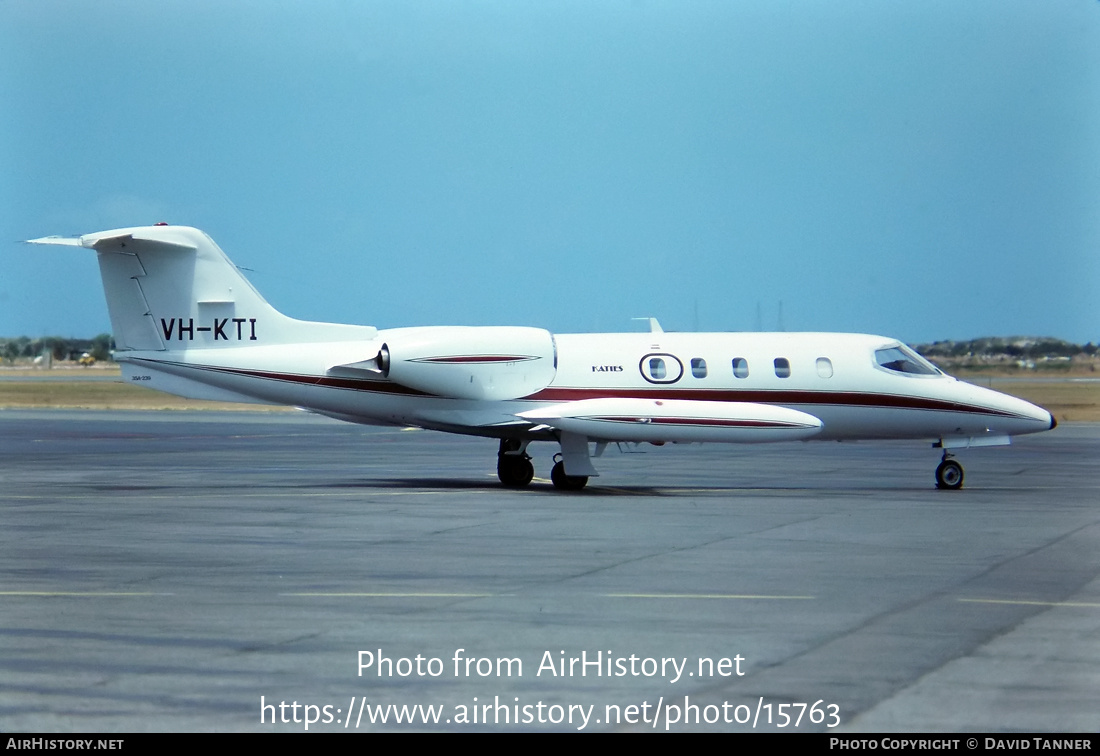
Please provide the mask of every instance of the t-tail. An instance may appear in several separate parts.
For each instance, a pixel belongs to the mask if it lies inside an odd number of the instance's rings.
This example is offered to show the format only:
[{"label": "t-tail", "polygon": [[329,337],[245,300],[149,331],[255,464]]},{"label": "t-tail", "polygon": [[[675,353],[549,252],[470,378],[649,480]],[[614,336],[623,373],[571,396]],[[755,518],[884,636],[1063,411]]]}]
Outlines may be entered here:
[{"label": "t-tail", "polygon": [[369,343],[378,332],[372,327],[302,321],[285,316],[269,304],[211,238],[198,229],[182,226],[159,225],[105,231],[74,238],[48,237],[30,241],[40,244],[51,244],[89,248],[97,254],[116,346],[115,358],[122,364],[124,379],[150,381],[150,387],[193,398],[245,401],[258,400],[192,381],[180,374],[169,377],[175,358],[192,363],[201,349],[208,358],[202,361],[236,365],[253,351],[263,352],[266,347],[302,344],[304,349],[337,342]]},{"label": "t-tail", "polygon": [[195,228],[163,225],[105,231],[72,239],[55,237],[31,240],[36,243],[78,246],[96,250],[116,344],[118,351],[174,351],[192,349],[340,341],[367,336],[363,327],[309,322],[292,319],[275,310],[256,290],[209,236]]}]

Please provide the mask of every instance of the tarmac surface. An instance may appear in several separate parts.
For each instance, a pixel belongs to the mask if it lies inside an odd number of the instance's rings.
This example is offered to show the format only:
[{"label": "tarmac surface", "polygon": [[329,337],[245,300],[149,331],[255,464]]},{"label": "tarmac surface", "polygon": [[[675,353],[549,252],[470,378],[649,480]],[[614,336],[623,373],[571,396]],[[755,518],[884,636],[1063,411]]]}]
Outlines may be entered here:
[{"label": "tarmac surface", "polygon": [[872,732],[1098,732],[1100,721],[1100,424],[1063,424],[1051,433],[1017,439],[1012,447],[963,451],[967,487],[954,493],[933,489],[938,452],[920,444],[821,444],[670,446],[595,460],[603,475],[578,494],[557,493],[547,482],[552,446],[532,445],[538,478],[527,491],[504,490],[495,479],[495,442],[417,431],[349,426],[309,415],[176,412],[0,411],[0,731],[297,731],[322,731],[519,730],[823,731]]}]

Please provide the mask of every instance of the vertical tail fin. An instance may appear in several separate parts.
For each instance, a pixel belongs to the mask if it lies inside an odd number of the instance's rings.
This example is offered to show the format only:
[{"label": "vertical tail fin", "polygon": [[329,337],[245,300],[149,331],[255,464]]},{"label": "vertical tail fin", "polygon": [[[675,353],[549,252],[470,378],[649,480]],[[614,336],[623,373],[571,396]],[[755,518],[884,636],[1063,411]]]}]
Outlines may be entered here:
[{"label": "vertical tail fin", "polygon": [[96,250],[117,348],[122,351],[156,351],[249,346],[373,338],[375,328],[304,322],[284,316],[267,303],[210,237],[197,229],[181,226],[152,226],[115,230],[85,235],[77,239],[44,238],[33,241],[84,247]]}]

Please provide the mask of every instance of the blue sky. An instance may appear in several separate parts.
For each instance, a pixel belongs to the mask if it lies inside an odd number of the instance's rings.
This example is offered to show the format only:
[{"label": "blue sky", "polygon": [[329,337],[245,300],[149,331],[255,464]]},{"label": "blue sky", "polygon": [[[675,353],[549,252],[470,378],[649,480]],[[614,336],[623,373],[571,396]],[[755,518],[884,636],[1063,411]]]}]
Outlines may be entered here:
[{"label": "blue sky", "polygon": [[668,330],[749,330],[776,327],[780,304],[785,329],[882,333],[912,342],[1009,334],[1049,335],[1081,342],[1100,339],[1100,2],[1081,0],[654,2],[414,2],[4,1],[0,3],[0,326],[0,335],[88,336],[111,330],[92,252],[17,244],[16,240],[168,221],[202,228],[219,243],[273,305],[294,317],[390,327],[427,324],[534,325],[560,332],[636,330],[632,316],[657,316]]}]

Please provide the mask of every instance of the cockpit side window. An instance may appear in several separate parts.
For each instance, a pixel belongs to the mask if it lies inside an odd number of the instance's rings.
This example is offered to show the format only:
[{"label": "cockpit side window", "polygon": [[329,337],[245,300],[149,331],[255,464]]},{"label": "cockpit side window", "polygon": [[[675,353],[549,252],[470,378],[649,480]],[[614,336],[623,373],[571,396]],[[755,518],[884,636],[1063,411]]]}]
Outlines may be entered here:
[{"label": "cockpit side window", "polygon": [[875,362],[881,367],[892,372],[911,375],[939,375],[940,371],[903,344],[875,350]]}]

